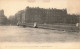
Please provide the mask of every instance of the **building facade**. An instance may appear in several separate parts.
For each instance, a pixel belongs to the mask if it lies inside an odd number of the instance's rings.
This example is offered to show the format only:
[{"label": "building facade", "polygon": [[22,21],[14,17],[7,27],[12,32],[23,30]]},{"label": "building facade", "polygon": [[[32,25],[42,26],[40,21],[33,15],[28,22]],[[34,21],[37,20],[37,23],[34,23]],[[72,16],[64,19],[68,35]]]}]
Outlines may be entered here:
[{"label": "building facade", "polygon": [[15,17],[17,17],[18,22],[25,23],[32,23],[36,22],[40,24],[46,24],[44,23],[49,24],[59,23],[70,24],[75,24],[79,22],[79,16],[77,15],[73,15],[67,14],[67,9],[54,9],[56,8],[52,9],[54,8],[50,9],[51,8],[47,9],[37,7],[33,8],[35,7],[26,7],[25,10],[22,10],[15,14]]},{"label": "building facade", "polygon": [[[32,22],[45,23],[64,23],[62,21],[65,19],[63,18],[67,16],[67,10],[65,9],[45,9],[37,7],[35,8],[27,7],[25,11],[26,11],[25,14],[27,15],[25,15],[28,22]],[[58,22],[59,21],[61,22]]]}]

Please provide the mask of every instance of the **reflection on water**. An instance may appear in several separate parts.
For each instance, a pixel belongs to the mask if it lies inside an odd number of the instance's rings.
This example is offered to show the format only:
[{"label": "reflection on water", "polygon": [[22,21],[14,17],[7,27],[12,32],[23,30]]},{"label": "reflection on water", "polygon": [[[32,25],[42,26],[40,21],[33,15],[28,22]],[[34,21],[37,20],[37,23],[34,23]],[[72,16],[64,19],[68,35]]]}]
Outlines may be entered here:
[{"label": "reflection on water", "polygon": [[[80,37],[79,39],[79,34],[74,32],[71,33],[63,31],[51,30],[45,29],[35,28],[31,28],[27,27],[25,28],[18,26],[0,26],[0,42],[59,42],[72,41],[79,41]],[[74,35],[74,33],[75,33],[75,34]]]}]

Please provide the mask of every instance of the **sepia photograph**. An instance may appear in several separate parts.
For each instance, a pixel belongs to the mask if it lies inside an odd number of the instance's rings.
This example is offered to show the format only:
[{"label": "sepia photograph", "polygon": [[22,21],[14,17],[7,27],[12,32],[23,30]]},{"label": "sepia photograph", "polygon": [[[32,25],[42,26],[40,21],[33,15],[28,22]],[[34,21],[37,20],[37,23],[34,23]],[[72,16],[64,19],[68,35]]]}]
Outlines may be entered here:
[{"label": "sepia photograph", "polygon": [[80,21],[80,0],[0,0],[0,49],[80,49]]}]

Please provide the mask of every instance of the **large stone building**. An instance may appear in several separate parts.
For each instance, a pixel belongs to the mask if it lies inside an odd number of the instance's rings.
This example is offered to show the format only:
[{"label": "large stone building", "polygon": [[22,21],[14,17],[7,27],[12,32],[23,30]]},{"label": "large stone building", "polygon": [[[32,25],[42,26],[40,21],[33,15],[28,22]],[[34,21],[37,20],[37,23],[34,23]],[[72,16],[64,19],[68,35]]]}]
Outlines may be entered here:
[{"label": "large stone building", "polygon": [[79,21],[79,15],[73,15],[67,14],[67,10],[65,9],[54,9],[56,8],[52,9],[54,8],[50,9],[46,9],[37,7],[33,8],[35,7],[26,7],[26,9],[24,10],[22,10],[15,14],[15,16],[17,19],[19,23],[32,23],[36,22],[40,24],[44,24],[44,23],[48,24],[61,23],[74,24],[78,23]]},{"label": "large stone building", "polygon": [[63,18],[67,16],[67,10],[65,9],[45,9],[37,7],[35,8],[27,7],[25,10],[25,16],[28,23],[32,23],[30,22],[34,23],[32,22],[45,23],[58,23],[58,21],[61,21],[59,23],[62,23],[63,19]]},{"label": "large stone building", "polygon": [[4,14],[4,10],[0,10],[0,25],[4,25],[7,24],[7,19],[5,15]]}]

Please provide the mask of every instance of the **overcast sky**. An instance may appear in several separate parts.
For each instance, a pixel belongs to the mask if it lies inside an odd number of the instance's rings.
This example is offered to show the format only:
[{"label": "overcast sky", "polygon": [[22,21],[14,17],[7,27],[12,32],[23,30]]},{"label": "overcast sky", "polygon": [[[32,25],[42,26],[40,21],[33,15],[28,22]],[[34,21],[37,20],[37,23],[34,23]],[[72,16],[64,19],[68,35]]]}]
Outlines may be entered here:
[{"label": "overcast sky", "polygon": [[0,10],[3,9],[4,9],[5,14],[8,18],[10,15],[13,15],[19,11],[20,10],[22,10],[26,8],[27,6],[34,7],[48,8],[53,8],[62,9],[67,8],[68,9],[68,13],[72,13],[71,14],[75,13],[80,14],[80,0],[0,0]]}]

